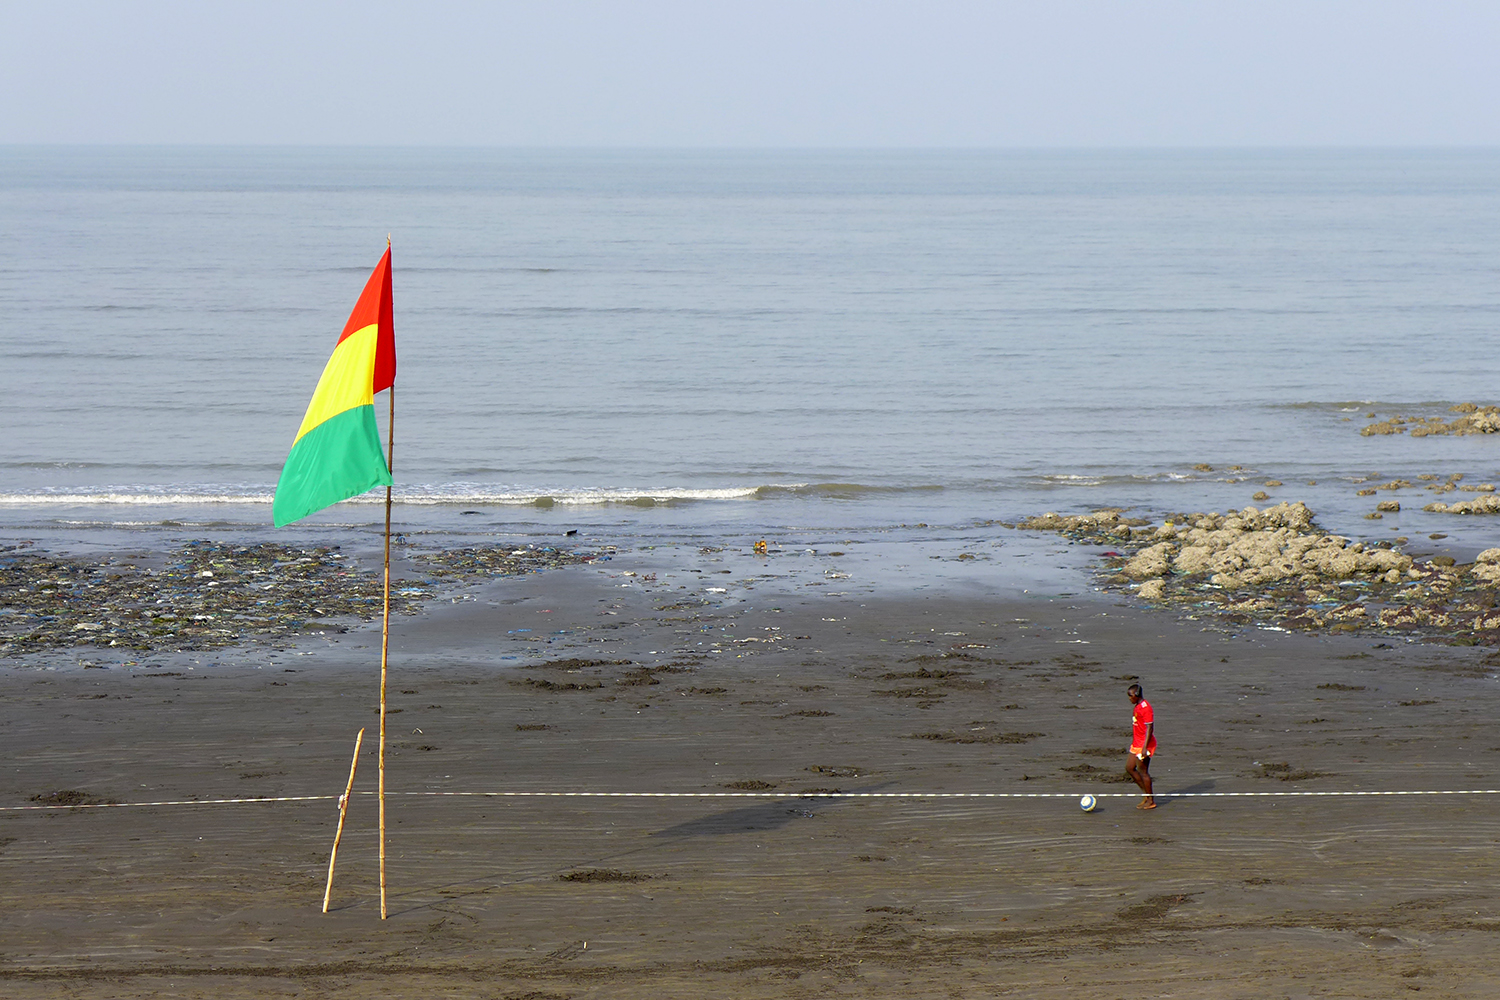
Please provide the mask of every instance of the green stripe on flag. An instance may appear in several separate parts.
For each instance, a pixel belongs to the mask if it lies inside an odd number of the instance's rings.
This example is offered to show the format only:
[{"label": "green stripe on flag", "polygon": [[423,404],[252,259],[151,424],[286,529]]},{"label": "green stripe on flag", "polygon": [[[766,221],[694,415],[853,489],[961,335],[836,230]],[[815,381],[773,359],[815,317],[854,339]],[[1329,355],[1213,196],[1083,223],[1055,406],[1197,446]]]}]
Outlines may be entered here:
[{"label": "green stripe on flag", "polygon": [[392,482],[381,447],[373,404],[352,408],[328,419],[302,436],[293,447],[285,463],[274,497],[273,522],[279,528],[333,504]]}]

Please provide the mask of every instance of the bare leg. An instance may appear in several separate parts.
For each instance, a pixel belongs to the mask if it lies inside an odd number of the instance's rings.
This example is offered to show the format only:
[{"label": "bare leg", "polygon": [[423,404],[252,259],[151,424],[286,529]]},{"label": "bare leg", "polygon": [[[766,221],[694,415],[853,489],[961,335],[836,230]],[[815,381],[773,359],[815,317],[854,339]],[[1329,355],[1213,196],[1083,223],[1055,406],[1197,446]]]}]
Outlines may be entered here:
[{"label": "bare leg", "polygon": [[1127,758],[1126,771],[1127,776],[1138,785],[1145,794],[1140,807],[1145,808],[1155,808],[1152,782],[1149,772],[1150,757],[1138,758],[1133,754],[1129,754]]}]

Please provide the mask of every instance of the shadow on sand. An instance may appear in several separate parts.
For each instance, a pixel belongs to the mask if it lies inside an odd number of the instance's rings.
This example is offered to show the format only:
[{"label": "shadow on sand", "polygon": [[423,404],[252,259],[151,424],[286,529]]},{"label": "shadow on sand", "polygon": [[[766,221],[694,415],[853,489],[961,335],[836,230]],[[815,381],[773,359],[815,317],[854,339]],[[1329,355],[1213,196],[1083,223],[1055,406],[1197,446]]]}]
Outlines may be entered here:
[{"label": "shadow on sand", "polygon": [[[782,798],[694,819],[654,832],[649,836],[669,838],[683,838],[767,831],[781,828],[797,819],[814,817],[818,812],[850,801],[835,793]],[[873,792],[889,786],[883,784],[866,788],[847,790],[851,792]]]}]

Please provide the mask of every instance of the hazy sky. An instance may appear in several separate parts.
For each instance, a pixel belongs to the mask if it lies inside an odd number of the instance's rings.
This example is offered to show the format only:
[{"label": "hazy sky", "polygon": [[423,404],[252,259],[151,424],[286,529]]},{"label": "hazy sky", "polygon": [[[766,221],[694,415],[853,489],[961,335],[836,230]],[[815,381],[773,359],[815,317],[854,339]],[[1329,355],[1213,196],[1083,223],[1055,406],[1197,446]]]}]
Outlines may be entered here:
[{"label": "hazy sky", "polygon": [[1065,0],[920,1],[537,0],[533,2],[220,2],[5,0],[0,50],[0,143],[209,143],[686,146],[1500,145],[1500,2],[1352,0]]}]

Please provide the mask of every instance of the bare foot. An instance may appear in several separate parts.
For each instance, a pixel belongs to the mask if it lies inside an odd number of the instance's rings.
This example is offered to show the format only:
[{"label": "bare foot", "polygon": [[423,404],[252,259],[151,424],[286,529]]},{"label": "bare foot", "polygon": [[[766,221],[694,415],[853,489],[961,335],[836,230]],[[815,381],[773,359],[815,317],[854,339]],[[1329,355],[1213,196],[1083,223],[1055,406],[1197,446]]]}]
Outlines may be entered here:
[{"label": "bare foot", "polygon": [[1154,800],[1144,799],[1137,805],[1137,809],[1146,810],[1158,808]]}]

